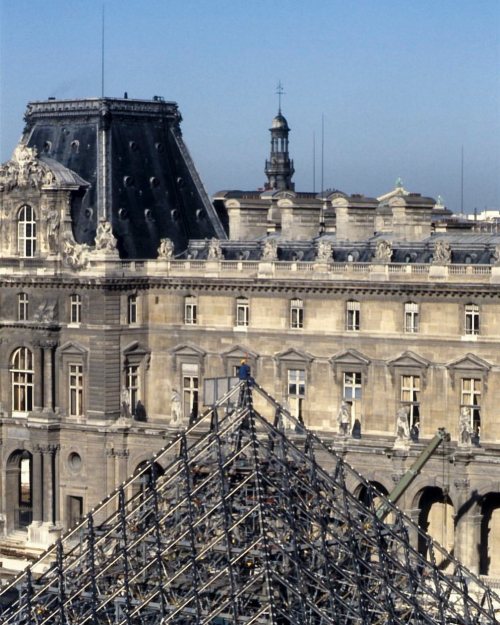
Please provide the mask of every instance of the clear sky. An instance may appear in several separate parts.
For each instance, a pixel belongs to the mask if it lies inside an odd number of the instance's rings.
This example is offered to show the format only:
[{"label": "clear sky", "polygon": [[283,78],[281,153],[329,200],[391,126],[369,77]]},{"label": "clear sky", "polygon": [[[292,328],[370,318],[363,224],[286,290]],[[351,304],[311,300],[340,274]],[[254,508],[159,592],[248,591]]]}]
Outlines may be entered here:
[{"label": "clear sky", "polygon": [[[392,189],[398,176],[409,190],[436,197],[440,193],[449,207],[458,212],[461,201],[461,146],[464,150],[464,209],[500,208],[500,0],[105,0],[105,96],[147,98],[157,94],[178,102],[183,116],[183,133],[209,194],[221,189],[256,189],[264,184],[264,161],[269,152],[269,126],[277,110],[276,85],[280,79],[284,85],[283,110],[291,128],[290,150],[295,162],[296,190],[313,190],[313,134],[316,138],[316,192],[320,188],[321,119],[324,114],[324,187],[375,196]],[[29,100],[99,96],[101,92],[101,0],[0,0],[0,160],[8,159],[22,131],[25,106]]]}]

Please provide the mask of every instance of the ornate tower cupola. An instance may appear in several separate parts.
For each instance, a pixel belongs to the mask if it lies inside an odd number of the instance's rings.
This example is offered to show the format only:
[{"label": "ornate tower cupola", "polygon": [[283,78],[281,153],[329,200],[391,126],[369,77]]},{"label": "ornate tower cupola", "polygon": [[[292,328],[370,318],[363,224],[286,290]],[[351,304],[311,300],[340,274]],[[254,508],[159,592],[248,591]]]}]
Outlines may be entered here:
[{"label": "ornate tower cupola", "polygon": [[279,105],[278,114],[274,118],[270,129],[271,137],[271,148],[269,160],[266,160],[265,173],[268,179],[265,189],[280,190],[294,190],[294,185],[292,178],[294,171],[293,160],[289,159],[288,144],[288,137],[290,130],[286,118],[282,115],[281,108],[281,96],[283,92],[280,84],[278,85]]}]

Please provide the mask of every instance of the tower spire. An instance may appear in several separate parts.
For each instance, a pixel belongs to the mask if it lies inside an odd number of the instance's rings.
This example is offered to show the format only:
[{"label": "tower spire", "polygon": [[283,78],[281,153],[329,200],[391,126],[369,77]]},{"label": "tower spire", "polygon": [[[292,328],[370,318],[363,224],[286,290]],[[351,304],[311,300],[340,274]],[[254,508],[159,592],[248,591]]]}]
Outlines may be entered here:
[{"label": "tower spire", "polygon": [[276,93],[278,96],[278,114],[281,115],[281,102],[282,96],[285,93],[280,79],[278,82]]}]

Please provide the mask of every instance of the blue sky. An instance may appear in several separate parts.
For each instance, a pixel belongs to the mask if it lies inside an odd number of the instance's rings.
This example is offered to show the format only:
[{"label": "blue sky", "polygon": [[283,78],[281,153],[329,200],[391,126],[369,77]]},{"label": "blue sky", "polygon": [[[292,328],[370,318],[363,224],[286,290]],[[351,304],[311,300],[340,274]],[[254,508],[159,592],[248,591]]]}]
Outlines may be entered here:
[{"label": "blue sky", "polygon": [[[292,129],[290,150],[295,162],[297,190],[311,191],[313,186],[313,133],[316,137],[316,190],[319,190],[321,117],[325,123],[324,187],[376,196],[392,188],[399,175],[409,190],[436,197],[440,193],[450,208],[460,210],[460,153],[464,146],[464,209],[500,208],[500,0],[105,0],[105,96],[148,98],[156,94],[178,102],[182,113],[184,136],[209,193],[228,188],[256,189],[265,181],[263,169],[269,146],[268,128],[277,110],[276,84],[280,79],[284,86],[283,111]],[[29,100],[97,96],[101,94],[101,0],[0,0],[0,160],[8,159],[22,131],[25,106]]]}]

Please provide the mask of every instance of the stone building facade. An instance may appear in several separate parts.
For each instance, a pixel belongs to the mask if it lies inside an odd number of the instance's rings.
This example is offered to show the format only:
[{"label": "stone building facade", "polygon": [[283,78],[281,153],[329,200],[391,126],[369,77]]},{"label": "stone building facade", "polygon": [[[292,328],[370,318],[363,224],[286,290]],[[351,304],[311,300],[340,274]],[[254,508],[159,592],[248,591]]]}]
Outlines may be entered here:
[{"label": "stone building facade", "polygon": [[[331,190],[317,195],[295,192],[290,182],[294,170],[286,156],[288,184],[274,189],[275,166],[265,192],[223,191],[208,207],[195,168],[180,138],[179,115],[172,119],[172,103],[107,100],[35,103],[28,107],[28,128],[12,159],[0,169],[0,396],[1,402],[0,499],[3,545],[22,534],[27,546],[43,546],[76,522],[204,408],[203,382],[208,378],[234,376],[242,358],[247,359],[256,380],[382,490],[388,493],[441,426],[452,437],[434,454],[399,504],[472,569],[493,578],[500,572],[493,555],[500,545],[500,394],[500,272],[497,235],[475,234],[434,199],[407,192],[400,181],[387,195],[375,199]],[[143,139],[136,125],[164,133],[167,156],[155,162],[158,140]],[[95,179],[88,161],[71,153],[71,145],[99,145],[106,147],[94,153]],[[132,155],[134,186],[127,186],[127,172],[113,170],[122,150]],[[145,193],[152,185],[147,167],[156,172],[153,195]],[[280,112],[280,132],[289,127]],[[136,152],[142,153],[142,165],[134,161]]]}]

